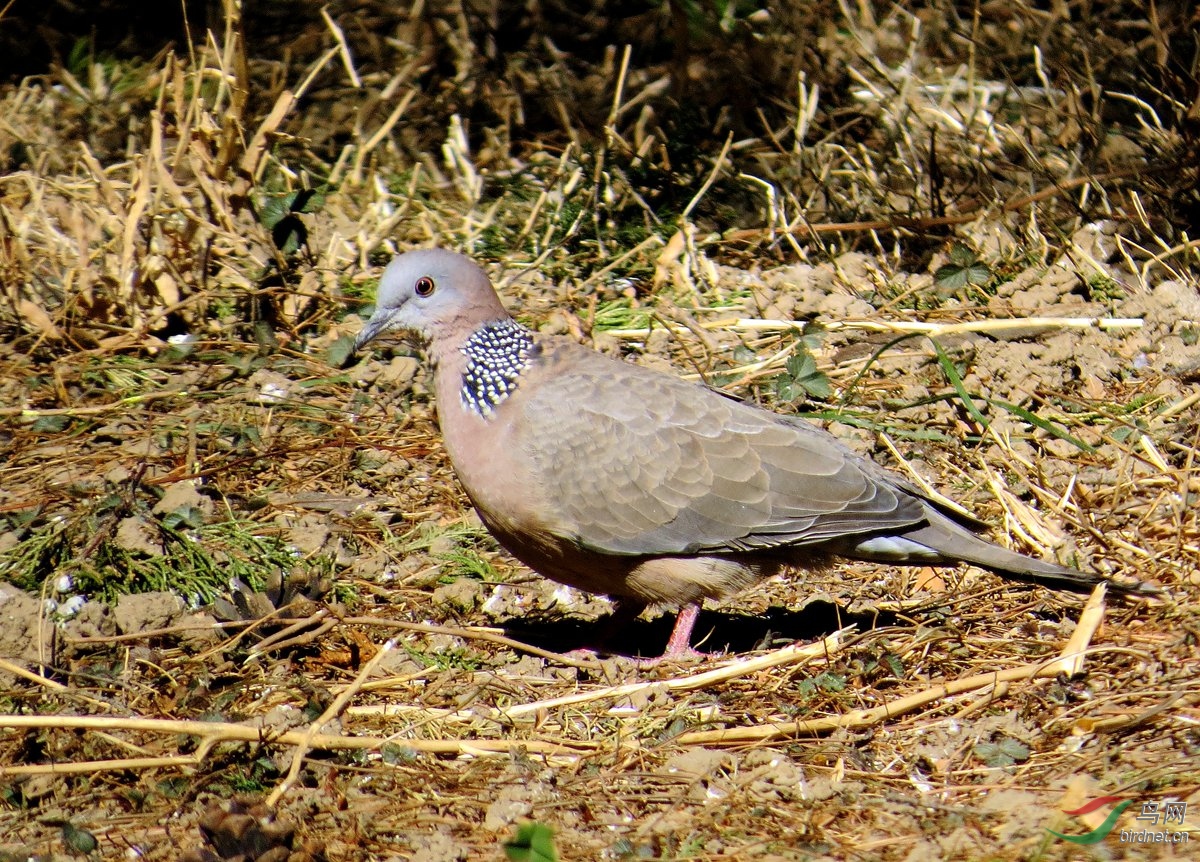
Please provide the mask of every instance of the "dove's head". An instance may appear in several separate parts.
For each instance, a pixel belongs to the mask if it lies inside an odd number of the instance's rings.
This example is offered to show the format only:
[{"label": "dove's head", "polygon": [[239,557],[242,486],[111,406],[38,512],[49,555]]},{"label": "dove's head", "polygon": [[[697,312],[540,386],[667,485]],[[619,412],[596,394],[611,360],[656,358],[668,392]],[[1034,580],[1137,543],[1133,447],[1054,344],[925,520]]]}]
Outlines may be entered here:
[{"label": "dove's head", "polygon": [[389,332],[410,332],[427,342],[464,339],[484,324],[509,318],[485,272],[471,260],[463,255],[440,249],[409,251],[398,256],[386,267],[378,287],[375,312],[356,338],[355,349],[360,350],[376,337]]}]

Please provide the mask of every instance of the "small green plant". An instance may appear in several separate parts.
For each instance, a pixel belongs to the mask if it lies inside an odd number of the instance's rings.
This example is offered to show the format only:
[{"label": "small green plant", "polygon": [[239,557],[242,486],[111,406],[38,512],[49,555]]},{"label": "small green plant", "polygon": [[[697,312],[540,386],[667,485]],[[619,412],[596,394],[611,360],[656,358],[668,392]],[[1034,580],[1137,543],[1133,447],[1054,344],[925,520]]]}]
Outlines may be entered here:
[{"label": "small green plant", "polygon": [[31,528],[20,542],[0,555],[0,578],[35,593],[47,577],[69,577],[72,592],[111,601],[123,593],[169,591],[203,604],[224,593],[234,577],[259,590],[271,572],[290,572],[297,560],[279,536],[263,535],[258,524],[234,519],[204,525],[200,511],[187,505],[164,515],[161,520],[142,518],[144,532],[154,551],[134,549],[108,535],[93,542],[101,518],[108,512],[117,511],[121,501],[106,501],[95,510],[68,520],[59,518]]},{"label": "small green plant", "polygon": [[307,241],[307,229],[299,215],[317,212],[324,206],[326,193],[324,189],[301,189],[282,194],[263,195],[259,200],[258,215],[261,223],[271,231],[273,243],[285,255],[295,254]]},{"label": "small green plant", "polygon": [[830,671],[826,671],[814,677],[800,681],[797,687],[800,694],[805,698],[809,698],[819,693],[838,693],[844,691],[847,681],[844,675]]},{"label": "small green plant", "polygon": [[404,647],[410,658],[427,668],[433,668],[440,671],[454,670],[463,671],[477,671],[481,665],[480,657],[461,647],[457,647],[436,652],[418,650],[410,647]]},{"label": "small green plant", "polygon": [[1115,441],[1124,443],[1131,440],[1135,442],[1139,438],[1146,432],[1147,428],[1146,424],[1142,421],[1136,421],[1131,424],[1120,424],[1115,426],[1108,436]]},{"label": "small green plant", "polygon": [[555,845],[553,829],[549,826],[538,822],[531,822],[520,825],[515,837],[503,845],[506,857],[513,862],[557,862],[558,857]]},{"label": "small green plant", "polygon": [[81,382],[100,391],[119,393],[123,396],[134,395],[154,386],[157,374],[156,370],[138,357],[106,357],[103,361],[93,358],[80,373]]},{"label": "small green plant", "polygon": [[477,522],[468,522],[464,521],[447,525],[425,523],[396,538],[396,546],[394,552],[399,556],[405,556],[423,551],[442,560],[463,550],[476,550],[487,547],[494,547],[494,541],[484,527]]},{"label": "small green plant", "polygon": [[802,342],[787,360],[784,371],[775,379],[775,394],[780,401],[788,403],[811,398],[826,400],[832,393],[832,386],[827,376],[818,369],[815,358]]},{"label": "small green plant", "polygon": [[77,39],[67,57],[66,68],[77,81],[88,88],[87,93],[97,101],[104,97],[116,99],[142,86],[150,75],[149,66],[139,60],[120,58],[106,52],[96,53],[95,38],[90,36]]},{"label": "small green plant", "polygon": [[63,823],[61,827],[61,832],[64,844],[72,850],[85,855],[91,855],[98,847],[98,842],[94,834],[87,830],[78,827],[68,821]]},{"label": "small green plant", "polygon": [[343,581],[336,581],[333,586],[329,596],[329,601],[334,604],[343,605],[353,608],[359,604],[361,598],[361,594],[357,585],[351,582]]},{"label": "small green plant", "polygon": [[1109,303],[1126,298],[1126,293],[1118,281],[1105,273],[1095,272],[1086,280],[1087,295],[1089,300],[1093,302]]},{"label": "small green plant", "polygon": [[997,741],[977,744],[974,749],[974,754],[987,765],[991,767],[1006,767],[1028,760],[1031,752],[1028,746],[1015,739],[1008,737],[1000,737]]},{"label": "small green plant", "polygon": [[499,580],[499,576],[492,564],[473,549],[467,548],[457,548],[437,556],[444,563],[440,583],[449,583],[461,577],[468,577],[490,583],[494,583]]},{"label": "small green plant", "polygon": [[270,782],[278,776],[278,769],[270,758],[260,756],[239,770],[235,770],[227,777],[226,782],[234,792],[242,794],[255,794],[263,792]]},{"label": "small green plant", "polygon": [[64,431],[72,424],[69,416],[59,414],[57,415],[44,415],[40,416],[31,424],[30,429],[34,434],[45,434],[49,435],[58,434]]},{"label": "small green plant", "polygon": [[626,297],[599,303],[596,310],[593,326],[595,330],[600,331],[615,329],[644,329],[649,327],[651,322],[651,313],[646,309],[633,307],[632,300]]},{"label": "small green plant", "polygon": [[389,765],[398,765],[412,763],[418,759],[420,755],[411,747],[395,743],[386,743],[380,747],[380,755],[383,762]]},{"label": "small green plant", "polygon": [[963,243],[955,243],[950,250],[948,263],[938,268],[933,275],[938,288],[949,291],[957,290],[971,285],[980,286],[988,284],[993,276],[992,269],[980,260],[977,253]]},{"label": "small green plant", "polygon": [[701,855],[705,849],[706,843],[703,835],[691,834],[681,842],[676,852],[676,856],[681,859],[693,858]]},{"label": "small green plant", "polygon": [[863,668],[864,673],[879,672],[901,680],[904,676],[904,666],[900,657],[891,652],[885,652],[877,658],[873,658],[866,662]]}]

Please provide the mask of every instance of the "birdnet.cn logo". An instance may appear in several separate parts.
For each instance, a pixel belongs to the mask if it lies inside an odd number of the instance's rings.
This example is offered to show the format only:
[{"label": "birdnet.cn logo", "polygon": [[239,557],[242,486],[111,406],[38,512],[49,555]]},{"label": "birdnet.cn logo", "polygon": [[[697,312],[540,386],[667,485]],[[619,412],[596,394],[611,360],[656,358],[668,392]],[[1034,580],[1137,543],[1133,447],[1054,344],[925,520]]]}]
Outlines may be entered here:
[{"label": "birdnet.cn logo", "polygon": [[[1140,828],[1118,830],[1117,836],[1120,843],[1141,844],[1168,844],[1181,845],[1189,843],[1190,835],[1185,826],[1187,802],[1171,800],[1158,801],[1141,801],[1141,811],[1135,818],[1135,822],[1142,824]],[[1060,839],[1079,845],[1091,845],[1102,841],[1112,833],[1120,816],[1130,807],[1137,804],[1137,800],[1119,796],[1103,796],[1091,800],[1079,808],[1063,811],[1069,816],[1080,817],[1110,806],[1111,810],[1100,825],[1088,832],[1080,834],[1066,834],[1047,828],[1048,832]]]}]

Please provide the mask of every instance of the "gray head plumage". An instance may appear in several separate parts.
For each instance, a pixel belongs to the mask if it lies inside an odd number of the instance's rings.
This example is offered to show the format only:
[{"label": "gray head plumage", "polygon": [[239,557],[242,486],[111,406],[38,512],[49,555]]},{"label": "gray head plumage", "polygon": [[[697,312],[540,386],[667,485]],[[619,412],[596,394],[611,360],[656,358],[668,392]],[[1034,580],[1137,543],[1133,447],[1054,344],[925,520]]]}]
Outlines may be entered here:
[{"label": "gray head plumage", "polygon": [[355,349],[360,350],[375,338],[387,332],[410,332],[428,342],[446,338],[464,338],[487,322],[509,319],[485,272],[468,258],[442,249],[426,249],[407,252],[396,257],[386,268],[380,280],[374,313],[356,338]]}]

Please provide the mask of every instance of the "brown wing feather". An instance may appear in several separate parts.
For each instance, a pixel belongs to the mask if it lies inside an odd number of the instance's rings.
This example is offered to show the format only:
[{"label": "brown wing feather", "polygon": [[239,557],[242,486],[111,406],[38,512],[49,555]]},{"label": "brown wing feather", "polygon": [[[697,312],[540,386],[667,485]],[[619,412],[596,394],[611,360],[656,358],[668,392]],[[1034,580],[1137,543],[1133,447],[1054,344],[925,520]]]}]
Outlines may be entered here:
[{"label": "brown wing feather", "polygon": [[710,553],[816,544],[861,534],[913,527],[925,521],[923,503],[824,432],[657,372],[587,354],[587,362],[571,362],[572,346],[563,345],[551,353],[561,368],[547,370],[545,381],[524,401],[522,418],[524,446],[537,475],[546,476],[563,536],[588,549],[613,554],[651,555]]}]

